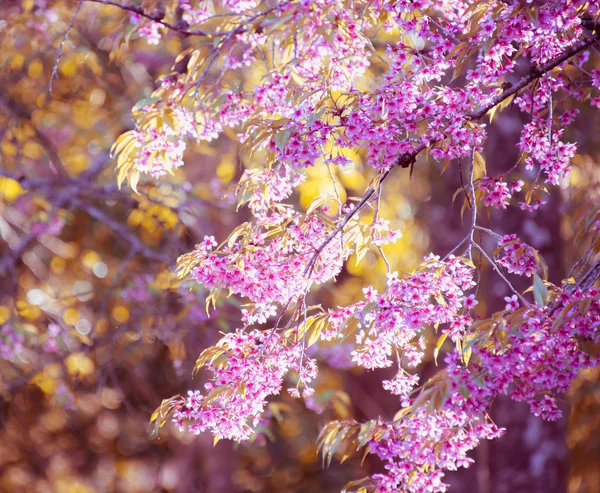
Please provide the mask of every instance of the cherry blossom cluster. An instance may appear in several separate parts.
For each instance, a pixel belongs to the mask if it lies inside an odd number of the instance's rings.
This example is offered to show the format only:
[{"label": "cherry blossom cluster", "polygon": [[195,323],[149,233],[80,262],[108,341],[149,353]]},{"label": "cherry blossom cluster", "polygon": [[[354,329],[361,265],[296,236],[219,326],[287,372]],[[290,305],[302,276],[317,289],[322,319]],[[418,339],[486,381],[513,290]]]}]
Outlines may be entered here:
[{"label": "cherry blossom cluster", "polygon": [[[492,338],[483,337],[471,347],[473,352],[468,366],[458,350],[446,357],[446,374],[429,387],[425,386],[417,397],[411,400],[409,411],[390,424],[384,425],[383,439],[370,441],[370,451],[386,462],[387,474],[374,475],[377,493],[391,493],[399,490],[413,492],[444,492],[448,486],[443,482],[444,471],[452,471],[460,467],[467,467],[474,461],[466,454],[483,439],[494,439],[503,432],[489,421],[485,412],[496,395],[508,393],[514,401],[527,401],[533,414],[548,420],[555,420],[562,416],[555,397],[567,391],[579,371],[598,364],[598,360],[589,356],[581,347],[580,341],[585,340],[597,343],[600,339],[600,295],[599,289],[592,289],[585,294],[578,290],[569,293],[563,290],[553,306],[522,308],[509,317],[503,326],[490,320],[483,326],[490,327]],[[436,400],[440,404],[430,407]]]},{"label": "cherry blossom cluster", "polygon": [[426,405],[417,408],[392,423],[384,425],[382,440],[370,441],[369,450],[385,462],[386,473],[373,475],[376,493],[394,493],[398,491],[406,491],[412,493],[446,491],[448,485],[443,482],[444,472],[456,470],[460,467],[467,467],[474,461],[467,453],[477,446],[481,440],[497,438],[503,432],[486,418],[485,408],[489,401],[491,394],[489,390],[474,383],[466,370],[459,369],[443,390],[436,389],[444,403],[440,409],[429,410]]},{"label": "cherry blossom cluster", "polygon": [[312,396],[312,388],[307,386],[317,375],[316,361],[303,355],[302,345],[291,341],[282,340],[280,335],[273,331],[263,331],[253,330],[249,332],[238,330],[223,337],[217,346],[208,349],[208,369],[213,373],[211,381],[205,384],[206,395],[196,390],[188,392],[188,398],[179,404],[173,415],[173,420],[182,431],[186,426],[189,432],[196,434],[208,431],[218,438],[234,439],[239,441],[250,439],[260,421],[266,404],[266,397],[281,393],[285,375],[292,370],[296,373],[298,381],[296,386],[288,390],[293,397],[300,397],[300,388],[304,397]]},{"label": "cherry blossom cluster", "polygon": [[402,233],[398,230],[390,230],[390,221],[383,219],[377,219],[371,223],[372,238],[372,242],[375,246],[379,247],[385,244],[394,244],[400,237],[401,239]]},{"label": "cherry blossom cluster", "polygon": [[[514,194],[524,191],[521,209],[535,211],[545,203],[533,194],[546,190],[539,180],[555,185],[567,178],[577,146],[566,138],[565,128],[576,120],[578,111],[560,102],[569,97],[581,102],[592,95],[582,85],[600,88],[599,75],[584,68],[591,54],[583,48],[560,60],[561,56],[591,35],[582,24],[583,14],[596,18],[600,4],[583,0],[523,2],[422,0],[389,2],[327,0],[267,2],[249,0],[223,0],[217,18],[205,7],[181,0],[182,19],[192,27],[215,26],[219,35],[188,55],[187,69],[165,77],[151,99],[136,110],[135,148],[117,147],[121,167],[159,176],[182,165],[186,139],[197,141],[217,139],[227,126],[236,130],[244,157],[257,156],[233,188],[239,205],[248,205],[252,221],[239,226],[221,246],[210,236],[179,264],[215,296],[224,290],[249,302],[241,312],[245,330],[229,334],[200,357],[213,376],[204,393],[194,392],[178,404],[173,418],[194,433],[209,431],[219,438],[249,439],[260,421],[267,397],[278,394],[289,371],[296,372],[298,385],[289,392],[309,399],[317,365],[306,354],[304,344],[308,323],[298,312],[313,285],[335,280],[350,254],[367,243],[378,247],[397,238],[385,219],[375,217],[366,234],[357,226],[360,209],[340,204],[338,217],[329,215],[324,195],[305,214],[284,203],[303,180],[305,168],[322,164],[342,166],[351,162],[345,155],[355,153],[384,180],[395,167],[412,167],[422,153],[446,166],[482,154],[488,130],[482,119],[512,104],[526,115],[519,142],[520,160],[506,173],[494,178],[479,170],[470,185],[476,189],[471,205],[507,209]],[[475,286],[472,262],[450,255],[442,261],[431,254],[412,276],[388,275],[384,293],[366,287],[364,301],[330,311],[313,339],[324,344],[309,355],[330,353],[339,366],[357,365],[368,370],[398,365],[397,375],[382,385],[400,398],[401,412],[393,423],[379,424],[383,434],[368,445],[386,464],[387,473],[374,476],[377,492],[445,492],[444,472],[471,464],[468,454],[482,439],[496,438],[501,432],[485,414],[495,396],[503,394],[528,403],[533,413],[549,420],[560,417],[555,396],[565,391],[578,371],[596,363],[579,348],[580,338],[598,342],[598,293],[555,289],[537,306],[521,306],[525,299],[519,294],[505,298],[506,310],[493,319],[473,322],[472,311],[478,301],[468,291]],[[512,234],[500,238],[495,261],[509,273],[530,277],[547,269],[536,251]],[[418,377],[405,370],[419,365],[427,349],[423,332],[428,327],[440,334],[435,357],[447,338],[457,345],[439,376],[418,389]],[[162,27],[145,21],[138,32],[154,43]],[[238,82],[246,66],[259,75],[252,84]],[[381,31],[396,38],[383,48],[372,43]],[[362,78],[369,67],[378,81],[366,90]],[[359,203],[363,207],[378,196],[374,185]],[[249,326],[271,322],[279,314],[278,321],[263,333]],[[295,309],[285,329],[278,326],[287,310]],[[337,344],[356,328],[354,344]],[[536,178],[527,183],[509,176],[512,172]]]},{"label": "cherry blossom cluster", "polygon": [[504,267],[511,273],[518,275],[524,275],[530,278],[539,268],[537,251],[518,238],[515,234],[502,236],[498,244],[498,251],[502,252],[502,256],[497,260],[498,264]]},{"label": "cherry blossom cluster", "polygon": [[501,178],[494,179],[486,175],[477,182],[477,187],[480,193],[480,199],[482,199],[483,205],[487,207],[492,207],[500,209],[505,209],[510,203],[512,197],[515,192],[520,192],[525,183],[521,180],[517,180],[510,185]]},{"label": "cherry blossom cluster", "polygon": [[480,363],[472,367],[486,371],[482,378],[486,385],[496,393],[508,393],[514,400],[527,402],[534,414],[548,420],[557,420],[561,415],[554,396],[565,393],[580,370],[596,365],[598,361],[582,350],[581,341],[597,342],[600,338],[600,298],[598,289],[591,289],[585,294],[578,290],[570,294],[563,290],[556,305],[551,307],[530,307],[518,310],[510,318],[503,335],[499,326],[491,340],[493,345],[483,345],[475,351]]},{"label": "cherry blossom cluster", "polygon": [[546,181],[555,185],[557,185],[561,179],[566,177],[570,170],[570,162],[576,152],[576,144],[562,142],[560,138],[564,132],[564,128],[554,131],[549,139],[547,136],[549,130],[536,128],[533,124],[529,124],[524,127],[519,145],[520,149],[530,155],[525,159],[526,169],[533,169],[535,163],[539,164],[540,168],[546,173],[547,177]]},{"label": "cherry blossom cluster", "polygon": [[[227,126],[239,127],[250,121],[307,116],[330,90],[349,90],[357,76],[362,75],[369,64],[368,40],[361,28],[362,23],[358,12],[365,13],[367,5],[352,10],[340,0],[319,0],[315,2],[284,2],[274,5],[263,5],[264,10],[256,10],[258,2],[223,1],[222,7],[231,11],[220,13],[223,41],[215,48],[218,58],[210,58],[183,74],[172,74],[165,78],[153,97],[158,100],[147,110],[135,113],[137,131],[144,135],[138,137],[144,149],[130,156],[139,172],[159,175],[180,165],[185,143],[174,142],[172,128],[182,142],[187,138],[199,141],[215,139]],[[290,133],[288,154],[299,155],[293,165],[312,165],[320,153],[320,146],[325,143],[326,127],[316,128],[323,123],[305,118]],[[267,70],[268,76],[251,90],[242,91],[227,75],[250,65],[261,71]],[[193,7],[186,0],[181,6],[184,21],[198,26],[211,16],[204,7]],[[158,42],[160,23],[144,19],[137,32],[153,44]],[[228,30],[228,17],[235,18],[241,13],[241,29]],[[270,63],[263,54],[269,40],[277,51]],[[240,134],[240,140],[254,142],[256,134],[248,130]],[[212,78],[211,69],[220,70],[219,84],[209,83]],[[300,34],[290,39],[285,29],[297,29]],[[160,126],[147,123],[158,118],[162,119]],[[318,138],[303,142],[314,133],[319,134]],[[280,27],[274,30],[269,27],[273,22]],[[133,22],[139,22],[138,15],[134,13]],[[165,117],[164,112],[175,113]]]},{"label": "cherry blossom cluster", "polygon": [[418,377],[402,370],[401,364],[414,367],[421,362],[425,351],[425,341],[422,334],[424,326],[439,327],[443,325],[442,333],[457,341],[472,321],[466,308],[468,298],[463,293],[474,286],[472,268],[456,257],[450,256],[445,262],[431,254],[415,274],[405,279],[400,279],[396,273],[388,274],[386,290],[381,295],[371,287],[363,289],[366,300],[330,313],[328,327],[322,337],[326,340],[344,336],[344,329],[351,319],[357,320],[356,347],[352,353],[354,363],[367,369],[389,367],[397,360],[400,369],[394,379],[383,383],[384,387],[403,398],[403,402],[407,402],[407,397],[418,382]]},{"label": "cherry blossom cluster", "polygon": [[239,206],[246,204],[257,220],[264,223],[279,224],[292,216],[293,210],[289,207],[283,207],[281,203],[292,195],[294,188],[304,181],[305,176],[287,166],[280,166],[274,169],[258,169],[246,170],[235,189]]},{"label": "cherry blossom cluster", "polygon": [[150,174],[156,177],[160,176],[172,171],[172,169],[183,165],[183,156],[186,146],[185,141],[175,137],[176,134],[174,129],[164,125],[161,129],[154,129],[147,134],[139,131],[134,131],[134,136],[137,143],[138,151],[136,157],[137,169],[141,172]]},{"label": "cherry blossom cluster", "polygon": [[484,177],[478,182],[478,186],[483,195],[483,204],[487,207],[493,207],[501,209],[505,209],[507,207],[512,196],[507,183],[501,180],[495,180],[490,177]]},{"label": "cherry blossom cluster", "polygon": [[210,15],[208,2],[194,2],[190,0],[178,0],[179,8],[183,11],[182,19],[190,25],[200,24],[206,21]]},{"label": "cherry blossom cluster", "polygon": [[[322,154],[326,144],[367,150],[368,163],[378,169],[392,168],[399,157],[431,145],[430,156],[440,160],[455,160],[480,147],[485,139],[484,125],[472,123],[472,115],[487,105],[516,70],[516,56],[525,56],[538,66],[556,57],[587,32],[581,26],[581,9],[586,6],[588,15],[595,16],[599,7],[579,0],[572,2],[542,2],[526,8],[518,2],[491,2],[474,9],[470,2],[355,2],[351,8],[340,0],[320,0],[316,2],[282,2],[274,5],[253,1],[223,1],[222,19],[239,14],[251,17],[252,23],[240,17],[238,31],[223,31],[223,42],[216,47],[215,56],[185,73],[172,75],[163,83],[178,90],[157,93],[161,98],[157,112],[183,107],[183,132],[175,127],[180,139],[211,140],[220,134],[224,126],[242,127],[247,121],[252,124],[240,134],[241,141],[262,147],[268,143],[277,159],[297,168],[313,165]],[[514,100],[523,111],[531,114],[532,122],[524,127],[520,145],[527,167],[539,165],[554,185],[568,173],[576,144],[562,142],[562,130],[552,129],[554,121],[544,115],[554,95],[560,91],[573,92],[575,85],[558,73],[547,73],[532,90],[521,91]],[[353,83],[371,63],[370,38],[376,28],[390,31],[397,29],[419,41],[408,44],[403,40],[387,48],[388,70],[378,88],[370,93],[357,90]],[[184,144],[162,135],[158,128],[159,139],[154,135],[141,139],[148,148],[135,157],[139,170],[156,174],[180,166]],[[228,84],[226,74],[248,65],[267,74],[253,90],[243,91]],[[459,70],[467,57],[476,56],[476,68],[466,70],[466,83],[461,87],[432,84]],[[200,25],[212,15],[205,6],[192,7],[189,1],[180,2],[185,22]],[[503,209],[509,195],[500,180],[487,195],[489,204]],[[329,91],[342,89],[349,95],[326,112],[316,110],[329,96]],[[282,117],[288,121],[267,139],[259,121],[279,121]],[[554,116],[564,125],[572,122],[577,113],[566,107]],[[200,87],[208,83],[210,68],[220,69],[219,83],[200,93]],[[153,132],[141,114],[138,118],[138,132]],[[270,43],[278,53],[268,60],[262,50]],[[193,105],[181,104],[184,95],[193,95]],[[297,31],[292,40],[285,34],[287,29]],[[275,21],[280,29],[268,28]]]},{"label": "cherry blossom cluster", "polygon": [[135,26],[137,26],[138,35],[144,39],[149,45],[158,45],[161,39],[161,34],[162,26],[160,23],[149,20],[136,13],[130,13],[130,23]]},{"label": "cherry blossom cluster", "polygon": [[195,266],[192,272],[193,277],[207,288],[226,289],[249,300],[253,306],[242,311],[243,321],[247,325],[266,322],[269,317],[276,315],[278,306],[284,306],[304,295],[313,283],[321,284],[336,277],[353,249],[342,247],[339,241],[330,242],[322,250],[311,268],[311,260],[325,239],[330,234],[330,230],[315,214],[307,218],[297,215],[286,223],[284,235],[274,235],[272,229],[264,227],[253,231],[249,235],[232,240],[218,250],[212,250],[217,245],[215,239],[206,237],[203,243],[198,246],[193,254]]}]

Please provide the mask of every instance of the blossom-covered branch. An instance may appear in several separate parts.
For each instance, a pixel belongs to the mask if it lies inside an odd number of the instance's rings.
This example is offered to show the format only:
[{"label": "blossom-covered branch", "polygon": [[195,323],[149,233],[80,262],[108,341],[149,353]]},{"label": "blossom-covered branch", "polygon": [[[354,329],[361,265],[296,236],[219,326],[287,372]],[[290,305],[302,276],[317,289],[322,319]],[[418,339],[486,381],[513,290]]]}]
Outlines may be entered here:
[{"label": "blossom-covered branch", "polygon": [[[223,239],[207,234],[193,251],[179,257],[177,274],[207,288],[206,308],[209,313],[231,295],[240,300],[239,323],[199,357],[196,369],[206,368],[211,376],[204,389],[165,401],[151,420],[160,426],[172,418],[180,429],[243,441],[255,438],[269,400],[286,388],[290,396],[311,402],[318,373],[316,347],[341,346],[349,365],[368,370],[396,366],[396,375],[381,385],[398,399],[400,410],[394,420],[332,422],[322,430],[320,446],[329,461],[343,442],[350,449],[364,448],[385,462],[387,473],[372,476],[367,487],[380,493],[445,491],[444,473],[472,463],[468,454],[481,440],[499,437],[503,431],[487,416],[490,405],[499,394],[527,403],[532,413],[551,421],[561,417],[556,398],[567,390],[578,372],[597,364],[581,343],[599,341],[600,294],[594,286],[600,273],[594,248],[586,260],[591,267],[577,279],[552,285],[548,266],[538,251],[515,234],[494,226],[491,208],[504,215],[511,206],[532,214],[545,205],[551,187],[567,181],[578,146],[565,133],[581,111],[564,101],[587,102],[600,108],[600,72],[592,67],[599,5],[581,0],[528,2],[419,0],[412,2],[227,0],[219,3],[176,1],[167,12],[153,12],[107,0],[87,0],[128,10],[134,34],[152,44],[159,44],[165,28],[195,38],[174,61],[173,70],[158,80],[153,94],[133,107],[134,126],[114,143],[118,187],[127,182],[134,191],[151,180],[173,174],[183,166],[186,148],[226,137],[235,142],[242,170],[231,185],[229,195],[249,216]],[[398,274],[382,252],[401,237],[381,211],[382,185],[391,181],[397,166],[414,172],[417,159],[442,174],[457,162],[462,185],[453,198],[464,196],[461,214],[471,208],[470,227],[464,239],[443,259],[431,252],[412,272]],[[312,294],[323,285],[334,286],[352,256],[359,265],[369,252],[383,257],[387,272],[383,293],[366,283],[361,300],[330,307]],[[526,115],[519,125],[518,161],[507,164],[499,176],[487,174],[485,143],[498,115],[511,106]],[[477,315],[479,274],[485,265],[510,291],[496,313]],[[95,206],[75,200],[87,213],[116,231],[136,250],[166,261],[163,252],[147,252],[139,241]],[[295,195],[312,171],[325,168],[334,192],[321,190],[299,207]],[[358,198],[350,200],[334,176],[350,169],[363,174]],[[427,357],[445,362],[445,368],[421,387],[415,368]],[[585,234],[598,239],[599,219],[590,211]],[[468,185],[462,178],[462,160],[470,159]],[[436,338],[434,350],[427,345],[426,335]]]}]

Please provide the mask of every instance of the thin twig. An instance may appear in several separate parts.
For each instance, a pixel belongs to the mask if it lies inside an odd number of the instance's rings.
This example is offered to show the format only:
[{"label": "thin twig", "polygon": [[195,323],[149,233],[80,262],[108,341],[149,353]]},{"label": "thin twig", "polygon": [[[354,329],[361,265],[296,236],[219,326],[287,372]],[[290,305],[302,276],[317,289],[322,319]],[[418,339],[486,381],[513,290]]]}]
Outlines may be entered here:
[{"label": "thin twig", "polygon": [[[383,189],[383,184],[380,184],[377,197],[376,202],[375,210],[372,224],[376,223],[378,220],[380,207],[381,197]],[[391,272],[391,267],[386,257],[381,245],[377,245],[380,255],[386,266],[388,274]],[[374,229],[371,230],[371,236],[374,242]]]},{"label": "thin twig", "polygon": [[53,82],[54,78],[57,77],[58,64],[62,56],[63,47],[68,37],[70,32],[74,26],[75,21],[78,14],[83,4],[84,0],[79,0],[77,7],[69,25],[63,37],[59,46],[57,57],[53,66],[52,72],[49,84],[49,92],[52,92]]},{"label": "thin twig", "polygon": [[553,114],[553,107],[552,94],[550,91],[549,95],[548,108],[548,145],[551,146],[552,144],[552,136]]},{"label": "thin twig", "polygon": [[499,268],[493,259],[490,258],[482,247],[476,243],[472,244],[477,248],[490,264],[511,290],[521,301],[525,306],[530,306],[530,303],[517,291],[506,277]]},{"label": "thin twig", "polygon": [[474,233],[477,226],[476,222],[477,218],[477,203],[475,198],[474,179],[474,175],[475,147],[473,147],[471,155],[471,165],[469,179],[469,193],[471,197],[471,204],[472,214],[470,231],[469,236],[469,242],[467,250],[469,259],[472,261],[472,246],[474,242]]},{"label": "thin twig", "polygon": [[470,240],[470,235],[468,235],[462,239],[457,245],[442,258],[442,261],[444,261],[451,255],[459,249],[463,244],[469,240]]},{"label": "thin twig", "polygon": [[490,235],[499,240],[503,237],[502,236],[490,229],[484,227],[478,226],[480,225],[475,225],[475,229],[486,233]]}]

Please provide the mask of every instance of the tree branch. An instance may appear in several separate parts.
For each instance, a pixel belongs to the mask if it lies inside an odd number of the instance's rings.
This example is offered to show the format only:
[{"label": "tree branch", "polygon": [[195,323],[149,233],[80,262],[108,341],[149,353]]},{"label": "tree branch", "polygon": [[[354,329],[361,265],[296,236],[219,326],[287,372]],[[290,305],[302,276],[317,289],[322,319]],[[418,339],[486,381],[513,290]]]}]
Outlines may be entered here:
[{"label": "tree branch", "polygon": [[125,5],[113,0],[81,0],[84,1],[118,7],[123,10],[138,15],[154,22],[158,23],[167,28],[187,36],[220,36],[221,34],[217,32],[208,31],[200,29],[189,30],[187,22],[183,22],[175,24],[170,23],[163,20],[163,13],[150,14],[137,5]]},{"label": "tree branch", "polygon": [[67,170],[58,153],[54,145],[46,135],[39,130],[33,121],[29,110],[13,99],[0,87],[0,103],[17,118],[27,122],[31,127],[36,137],[43,147],[50,161],[50,167],[54,172],[63,176],[67,176],[68,174]]},{"label": "tree branch", "polygon": [[94,206],[83,202],[77,198],[71,200],[74,206],[78,207],[90,216],[104,224],[105,224],[126,241],[130,244],[134,251],[143,255],[147,258],[153,260],[160,262],[168,263],[170,259],[169,255],[162,254],[147,247],[137,236],[132,233],[123,225],[117,222],[108,216],[101,210]]},{"label": "tree branch", "polygon": [[77,7],[69,25],[63,37],[59,46],[57,57],[53,66],[49,84],[49,92],[52,92],[53,81],[57,76],[57,71],[59,62],[62,56],[63,47],[74,25],[77,16],[83,4],[84,0],[79,0]]},{"label": "tree branch", "polygon": [[[493,108],[529,85],[566,61],[598,42],[600,38],[600,32],[576,43],[558,56],[539,67],[535,67],[518,82],[495,96],[486,104],[476,111],[463,115],[466,122],[480,119]],[[305,269],[305,274],[310,275],[318,257],[328,243],[334,239],[346,225],[371,199],[375,195],[376,187],[372,186],[367,191],[363,197],[347,215],[339,227],[330,234],[318,248]],[[380,174],[379,184],[382,184],[389,175],[394,166],[404,168],[412,168],[419,154],[433,145],[441,139],[430,139],[427,143],[422,144],[413,151],[399,156],[395,165]]]},{"label": "tree branch", "polygon": [[563,63],[591,46],[599,41],[598,35],[594,35],[580,41],[564,51],[562,54],[544,64],[540,67],[533,67],[527,75],[523,77],[520,81],[503,91],[503,92],[492,98],[492,100],[477,111],[466,116],[470,120],[476,120],[482,117],[493,108],[526,87],[527,86]]}]

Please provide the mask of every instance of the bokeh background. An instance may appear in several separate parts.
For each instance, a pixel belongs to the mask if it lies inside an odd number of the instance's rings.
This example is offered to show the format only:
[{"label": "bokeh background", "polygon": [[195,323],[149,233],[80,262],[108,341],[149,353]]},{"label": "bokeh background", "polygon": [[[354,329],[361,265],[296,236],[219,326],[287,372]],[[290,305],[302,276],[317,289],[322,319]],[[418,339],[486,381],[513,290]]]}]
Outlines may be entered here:
[{"label": "bokeh background", "polygon": [[[168,424],[155,436],[148,432],[149,417],[161,400],[202,386],[203,374],[191,378],[196,356],[225,332],[239,327],[239,299],[224,300],[209,319],[204,308],[206,295],[201,286],[175,279],[174,262],[208,234],[222,241],[246,215],[225,192],[250,164],[239,154],[234,131],[210,143],[188,143],[184,167],[161,181],[144,180],[137,195],[126,187],[119,191],[109,148],[122,132],[132,128],[131,107],[154,91],[157,79],[171,72],[176,56],[195,40],[169,33],[155,46],[131,33],[129,18],[120,8],[84,3],[64,47],[51,93],[48,87],[59,49],[78,2],[74,0],[1,0],[0,7],[0,239],[0,492],[220,492],[338,493],[346,482],[377,472],[382,465],[356,457],[324,469],[315,446],[318,429],[332,419],[392,417],[399,405],[379,384],[392,371],[358,372],[350,367],[342,347],[322,346],[315,351],[322,361],[314,399],[306,404],[283,396],[269,404],[261,440],[238,446],[224,440],[213,447],[212,437],[181,434]],[[560,423],[542,423],[515,402],[498,400],[491,412],[497,423],[510,429],[506,437],[475,450],[476,466],[451,475],[454,492],[552,492],[591,493],[600,491],[600,371],[583,373],[564,402],[567,417]],[[577,238],[577,223],[590,207],[600,207],[600,178],[597,110],[582,108],[579,123],[568,137],[580,143],[569,188],[554,190],[544,212],[526,214],[514,209],[489,217],[498,231],[515,232],[542,252],[555,282],[567,276],[572,265],[589,248],[585,238]],[[386,183],[380,214],[404,233],[401,241],[384,249],[394,271],[410,272],[426,252],[447,254],[465,234],[460,212],[462,198],[453,205],[452,196],[460,184],[460,169],[454,166],[441,175],[438,167],[432,163],[418,168],[411,179],[399,169]],[[387,267],[374,250],[358,266],[352,258],[334,286],[326,286],[312,296],[327,307],[343,306],[360,298],[363,285],[383,286]],[[511,107],[495,120],[485,149],[491,176],[505,171],[519,158],[515,147],[523,117]],[[372,176],[360,154],[349,154],[355,165],[334,172],[337,187],[345,197],[361,196]],[[318,194],[334,189],[326,166],[307,169],[307,179],[292,199],[303,208]],[[479,309],[482,314],[503,307],[505,289],[483,265]],[[367,88],[385,68],[375,60],[359,84]],[[437,371],[434,361],[426,361],[420,370],[425,377]],[[379,51],[395,39],[382,37],[373,42]],[[256,73],[244,72],[244,84],[256,84]],[[144,2],[151,9],[162,2]]]}]

